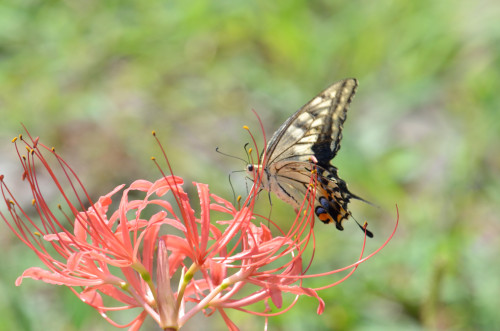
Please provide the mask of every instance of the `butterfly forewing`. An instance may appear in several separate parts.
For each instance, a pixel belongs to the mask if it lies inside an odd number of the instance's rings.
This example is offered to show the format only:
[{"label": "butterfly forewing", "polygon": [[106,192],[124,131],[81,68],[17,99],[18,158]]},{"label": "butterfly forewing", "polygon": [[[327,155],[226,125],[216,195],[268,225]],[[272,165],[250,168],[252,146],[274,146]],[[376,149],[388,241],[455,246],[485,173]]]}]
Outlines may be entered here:
[{"label": "butterfly forewing", "polygon": [[330,86],[296,112],[283,124],[273,136],[268,145],[266,154],[267,164],[284,160],[293,161],[308,161],[311,156],[315,156],[319,164],[327,165],[339,149],[342,135],[342,126],[346,118],[346,113],[358,84],[356,79],[346,79]]}]

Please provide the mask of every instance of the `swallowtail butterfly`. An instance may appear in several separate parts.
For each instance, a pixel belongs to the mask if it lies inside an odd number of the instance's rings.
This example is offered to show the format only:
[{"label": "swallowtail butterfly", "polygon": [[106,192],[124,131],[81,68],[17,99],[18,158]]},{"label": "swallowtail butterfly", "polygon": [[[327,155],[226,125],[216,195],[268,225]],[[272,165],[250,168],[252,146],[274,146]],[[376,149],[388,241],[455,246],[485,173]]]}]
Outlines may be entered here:
[{"label": "swallowtail butterfly", "polygon": [[[348,205],[351,198],[362,199],[350,192],[344,180],[339,178],[337,168],[330,163],[340,148],[340,143],[342,136],[342,126],[346,118],[346,114],[358,85],[357,79],[350,78],[335,83],[326,89],[306,104],[284,122],[274,134],[266,147],[265,159],[260,166],[248,164],[247,169],[248,174],[260,173],[254,171],[263,168],[262,188],[273,193],[282,200],[298,209],[303,199],[310,182],[312,166],[311,159],[316,161],[315,166],[318,174],[314,212],[323,223],[335,223],[337,230],[343,230],[342,222],[350,216]],[[368,236],[372,234],[367,231]]]}]

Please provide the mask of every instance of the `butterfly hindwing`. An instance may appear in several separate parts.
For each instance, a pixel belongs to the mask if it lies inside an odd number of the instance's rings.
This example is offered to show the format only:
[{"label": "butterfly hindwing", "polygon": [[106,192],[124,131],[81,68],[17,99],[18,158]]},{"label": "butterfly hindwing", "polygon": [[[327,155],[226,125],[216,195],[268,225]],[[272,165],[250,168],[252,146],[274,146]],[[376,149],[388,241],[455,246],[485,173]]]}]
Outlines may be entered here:
[{"label": "butterfly hindwing", "polygon": [[310,181],[313,167],[317,173],[316,198],[314,210],[319,219],[326,224],[334,222],[338,230],[343,230],[342,222],[350,215],[347,206],[351,198],[356,197],[349,192],[346,183],[338,176],[336,167],[330,165],[328,169],[310,162],[290,161],[281,161],[270,165],[268,181],[268,189],[275,194],[282,200],[298,209],[307,191]]}]

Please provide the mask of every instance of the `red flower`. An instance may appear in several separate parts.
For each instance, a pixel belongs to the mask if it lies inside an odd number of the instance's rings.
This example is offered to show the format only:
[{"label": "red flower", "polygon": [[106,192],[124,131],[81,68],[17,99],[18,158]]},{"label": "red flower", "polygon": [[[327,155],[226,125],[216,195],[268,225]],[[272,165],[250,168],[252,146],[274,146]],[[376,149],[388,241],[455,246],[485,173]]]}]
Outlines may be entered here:
[{"label": "red flower", "polygon": [[[230,330],[238,329],[225,313],[228,308],[266,316],[284,313],[291,308],[302,294],[318,298],[318,313],[323,312],[324,304],[316,291],[338,284],[350,276],[357,266],[378,251],[345,268],[318,275],[308,275],[307,271],[312,259],[304,264],[303,253],[310,243],[314,244],[314,189],[315,175],[311,174],[311,187],[294,221],[287,230],[279,228],[273,221],[252,212],[259,185],[254,185],[240,209],[235,208],[231,203],[211,193],[207,184],[193,183],[198,191],[200,214],[196,215],[191,205],[192,201],[183,189],[183,179],[172,175],[164,176],[155,182],[137,180],[126,188],[122,185],[93,202],[73,170],[57,153],[31,137],[14,140],[21,164],[24,169],[23,179],[29,186],[33,195],[33,205],[39,217],[32,219],[28,210],[22,208],[0,176],[0,187],[9,212],[0,215],[15,234],[36,253],[47,268],[29,267],[15,283],[19,286],[24,278],[32,278],[54,284],[68,286],[81,300],[97,309],[105,319],[115,326],[138,330],[147,316],[151,316],[163,330],[177,330],[199,311],[207,315],[219,312]],[[58,212],[54,212],[45,200],[39,181],[41,174],[48,175],[65,202]],[[309,288],[302,286],[306,278],[323,276],[348,269],[353,269],[345,278],[321,288]],[[141,311],[128,325],[119,325],[108,316],[109,312],[141,307]],[[250,311],[247,307],[262,300],[266,303],[267,310],[263,312]],[[292,293],[297,297],[289,306],[283,307],[282,293]],[[50,152],[60,168],[56,170],[43,155]],[[103,296],[114,298],[117,306],[104,305]],[[112,202],[121,195],[118,208],[112,207]],[[25,145],[27,153],[22,156],[19,142]],[[270,314],[270,302],[280,311]],[[170,203],[165,196],[176,202]],[[386,245],[392,235],[380,249]]]}]

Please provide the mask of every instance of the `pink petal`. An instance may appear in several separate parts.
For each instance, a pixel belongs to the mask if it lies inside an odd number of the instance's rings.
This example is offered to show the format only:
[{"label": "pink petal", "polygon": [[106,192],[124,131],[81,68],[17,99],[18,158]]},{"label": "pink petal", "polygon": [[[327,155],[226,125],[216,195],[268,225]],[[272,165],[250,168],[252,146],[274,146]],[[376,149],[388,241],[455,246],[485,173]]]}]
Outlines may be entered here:
[{"label": "pink petal", "polygon": [[81,292],[78,296],[82,301],[92,306],[100,311],[100,309],[99,308],[103,306],[103,302],[102,297],[99,292],[91,288],[85,290]]},{"label": "pink petal", "polygon": [[72,242],[72,241],[68,234],[64,232],[59,232],[61,233],[53,234],[48,234],[43,236],[44,240],[49,241],[60,241],[67,244]]},{"label": "pink petal", "polygon": [[133,182],[129,187],[130,190],[137,190],[146,192],[150,189],[153,184],[149,181],[145,180],[137,180]]},{"label": "pink petal", "polygon": [[79,265],[81,261],[83,256],[85,253],[78,251],[76,252],[71,254],[68,259],[67,262],[67,269],[70,271],[74,271]]},{"label": "pink petal", "polygon": [[88,225],[87,220],[88,218],[86,213],[82,212],[80,212],[76,218],[74,224],[74,228],[73,232],[74,234],[79,240],[86,241],[88,233]]},{"label": "pink petal", "polygon": [[64,276],[57,273],[53,273],[43,269],[37,267],[33,267],[24,271],[22,275],[16,279],[15,285],[17,286],[21,285],[23,278],[31,278],[37,280],[41,280],[45,282],[50,284],[72,286],[83,286],[98,285],[104,282],[100,279],[92,279],[94,280],[86,279],[81,279],[74,277]]},{"label": "pink petal", "polygon": [[225,264],[216,262],[212,259],[208,259],[208,261],[212,283],[216,286],[220,285],[227,275],[227,269]]},{"label": "pink petal", "polygon": [[274,305],[278,308],[281,308],[282,306],[282,292],[276,287],[270,287],[268,290],[272,301]]},{"label": "pink petal", "polygon": [[150,191],[155,191],[158,196],[162,196],[169,192],[170,190],[174,189],[177,191],[173,193],[175,194],[184,193],[184,192],[181,187],[182,186],[184,182],[182,178],[174,176],[170,176],[162,178],[156,181],[150,189]]},{"label": "pink petal", "polygon": [[129,331],[139,331],[145,319],[148,315],[146,311],[143,311],[133,322],[132,324],[129,324],[130,326],[128,330]]},{"label": "pink petal", "polygon": [[230,319],[227,315],[224,310],[219,308],[217,310],[221,315],[223,318],[226,325],[230,331],[238,331],[240,330]]},{"label": "pink petal", "polygon": [[[231,203],[224,199],[214,194],[210,194],[211,198],[218,204],[211,204],[212,211],[213,210],[217,210],[233,215],[236,211],[236,209]],[[219,205],[224,204],[225,208]]]},{"label": "pink petal", "polygon": [[197,188],[200,201],[201,212],[200,216],[201,220],[201,242],[199,245],[201,255],[204,255],[206,250],[209,235],[210,223],[210,201],[208,185],[199,183],[194,183]]}]

